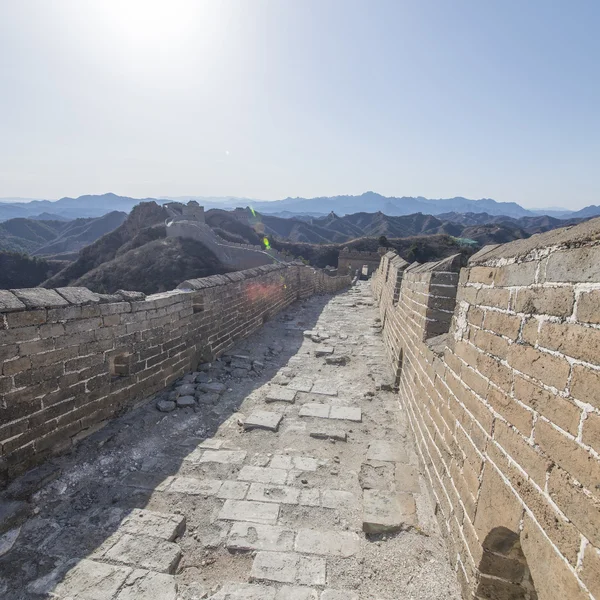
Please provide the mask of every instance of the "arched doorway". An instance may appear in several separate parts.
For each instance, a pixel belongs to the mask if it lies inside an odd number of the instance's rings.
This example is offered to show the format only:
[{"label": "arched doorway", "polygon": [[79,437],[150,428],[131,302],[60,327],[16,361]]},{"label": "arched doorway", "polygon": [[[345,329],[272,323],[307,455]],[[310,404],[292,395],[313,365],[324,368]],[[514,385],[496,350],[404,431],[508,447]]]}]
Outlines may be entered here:
[{"label": "arched doorway", "polygon": [[483,555],[479,567],[479,578],[474,597],[478,600],[537,600],[538,596],[528,567],[526,559],[521,547],[519,534],[504,527],[499,527],[493,529],[486,537],[483,544]]}]

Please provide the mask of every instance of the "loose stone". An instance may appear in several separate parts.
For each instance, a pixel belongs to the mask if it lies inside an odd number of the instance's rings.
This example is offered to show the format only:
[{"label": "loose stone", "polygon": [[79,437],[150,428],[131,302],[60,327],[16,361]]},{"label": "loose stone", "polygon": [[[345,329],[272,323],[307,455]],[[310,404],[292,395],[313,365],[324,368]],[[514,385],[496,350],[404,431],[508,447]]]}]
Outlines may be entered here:
[{"label": "loose stone", "polygon": [[283,414],[259,410],[253,412],[246,420],[244,423],[244,430],[263,429],[275,432],[277,431],[283,418]]},{"label": "loose stone", "polygon": [[160,412],[171,412],[176,409],[176,403],[172,401],[168,400],[161,400],[157,402],[156,407]]}]

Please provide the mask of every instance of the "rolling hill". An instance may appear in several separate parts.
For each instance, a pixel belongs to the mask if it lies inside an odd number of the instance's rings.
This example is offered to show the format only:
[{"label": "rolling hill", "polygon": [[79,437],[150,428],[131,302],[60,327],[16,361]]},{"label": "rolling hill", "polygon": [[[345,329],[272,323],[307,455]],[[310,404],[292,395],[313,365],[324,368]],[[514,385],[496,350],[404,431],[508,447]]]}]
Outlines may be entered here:
[{"label": "rolling hill", "polygon": [[100,217],[69,220],[45,220],[29,218],[15,218],[0,223],[0,251],[24,252],[33,255],[44,256],[67,252],[77,251],[119,226],[127,217],[126,213],[114,211]]}]

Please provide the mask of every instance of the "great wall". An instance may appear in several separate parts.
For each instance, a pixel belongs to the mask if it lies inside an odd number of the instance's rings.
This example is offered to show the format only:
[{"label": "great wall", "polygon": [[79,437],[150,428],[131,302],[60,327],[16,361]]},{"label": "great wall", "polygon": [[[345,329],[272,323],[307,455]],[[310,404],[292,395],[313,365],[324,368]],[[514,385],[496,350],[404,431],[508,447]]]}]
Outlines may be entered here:
[{"label": "great wall", "polygon": [[[0,290],[0,415],[1,472],[6,489],[1,502],[0,591],[8,598],[91,598],[125,600],[210,598],[217,600],[394,600],[401,597],[494,600],[600,600],[600,218],[579,225],[480,250],[465,266],[459,255],[435,263],[409,264],[391,251],[383,255],[371,279],[330,298],[350,285],[350,275],[333,276],[298,263],[276,264],[182,283],[178,290],[146,297],[131,291],[102,296],[83,288]],[[157,421],[153,399],[186,406]],[[32,566],[40,544],[53,559]],[[134,519],[148,519],[161,534],[145,529]],[[85,530],[85,542],[70,533]]]}]

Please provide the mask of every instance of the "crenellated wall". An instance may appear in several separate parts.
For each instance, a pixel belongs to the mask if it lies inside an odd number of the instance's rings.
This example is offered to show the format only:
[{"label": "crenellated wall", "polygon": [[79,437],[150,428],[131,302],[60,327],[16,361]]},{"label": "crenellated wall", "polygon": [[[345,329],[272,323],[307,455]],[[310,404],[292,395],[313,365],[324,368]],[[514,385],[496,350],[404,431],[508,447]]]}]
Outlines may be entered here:
[{"label": "crenellated wall", "polygon": [[248,270],[183,282],[177,290],[146,297],[138,292],[119,292],[113,295],[98,295],[85,288],[0,290],[0,484],[42,461],[49,455],[61,452],[96,429],[121,410],[164,388],[177,378],[232,347],[235,341],[257,330],[268,319],[297,299],[320,293],[333,293],[350,284],[350,276],[332,277],[319,270],[295,263],[283,265],[268,265]]},{"label": "crenellated wall", "polygon": [[600,218],[572,228],[554,231],[504,245],[484,248],[461,269],[458,257],[420,266],[408,264],[392,252],[385,254],[371,284],[379,303],[386,347],[397,374],[400,401],[405,408],[437,507],[440,522],[451,543],[452,555],[466,598],[514,600],[600,600],[600,318]]}]

